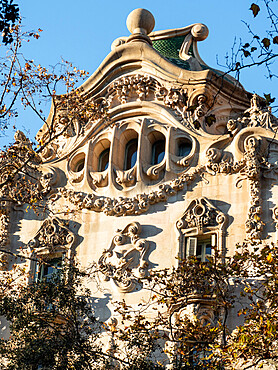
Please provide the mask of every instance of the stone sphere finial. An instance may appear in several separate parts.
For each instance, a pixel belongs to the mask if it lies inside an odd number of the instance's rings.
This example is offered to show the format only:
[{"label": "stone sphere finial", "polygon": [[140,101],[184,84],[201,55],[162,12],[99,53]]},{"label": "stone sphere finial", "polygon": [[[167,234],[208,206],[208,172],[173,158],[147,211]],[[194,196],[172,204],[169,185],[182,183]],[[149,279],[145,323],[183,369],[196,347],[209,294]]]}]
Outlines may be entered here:
[{"label": "stone sphere finial", "polygon": [[147,35],[152,31],[155,25],[155,20],[152,14],[152,13],[145,9],[139,8],[134,10],[129,14],[127,18],[126,23],[128,29],[132,34],[136,34]]},{"label": "stone sphere finial", "polygon": [[191,30],[191,33],[193,37],[194,37],[196,41],[202,41],[206,39],[209,33],[208,27],[203,24],[199,23],[197,24],[195,24]]}]

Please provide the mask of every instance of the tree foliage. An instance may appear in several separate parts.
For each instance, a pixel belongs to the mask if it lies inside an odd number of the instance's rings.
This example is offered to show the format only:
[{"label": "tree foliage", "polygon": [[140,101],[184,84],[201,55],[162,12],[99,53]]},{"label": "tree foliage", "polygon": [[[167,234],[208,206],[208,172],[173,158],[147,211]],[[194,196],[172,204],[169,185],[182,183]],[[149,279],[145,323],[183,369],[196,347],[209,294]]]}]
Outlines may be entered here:
[{"label": "tree foliage", "polygon": [[2,42],[6,45],[12,43],[14,38],[13,39],[13,34],[10,32],[13,27],[19,20],[19,10],[18,5],[13,3],[13,0],[1,0],[0,3],[0,31],[2,34]]}]

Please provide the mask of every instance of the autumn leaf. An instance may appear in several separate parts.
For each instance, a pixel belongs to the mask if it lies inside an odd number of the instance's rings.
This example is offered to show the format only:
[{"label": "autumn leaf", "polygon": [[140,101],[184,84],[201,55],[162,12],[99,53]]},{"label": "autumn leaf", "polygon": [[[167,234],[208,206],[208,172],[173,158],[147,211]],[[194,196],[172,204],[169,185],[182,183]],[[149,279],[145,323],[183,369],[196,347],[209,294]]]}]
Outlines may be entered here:
[{"label": "autumn leaf", "polygon": [[271,263],[273,260],[272,253],[270,252],[267,257],[268,258],[266,258],[269,263]]},{"label": "autumn leaf", "polygon": [[268,38],[264,38],[261,42],[262,42],[264,47],[267,49],[269,48],[270,44],[270,40]]},{"label": "autumn leaf", "polygon": [[247,57],[251,55],[249,51],[242,49],[244,56]]},{"label": "autumn leaf", "polygon": [[260,8],[257,4],[253,3],[252,2],[250,9],[253,13],[253,15],[255,18],[258,14],[260,10]]},{"label": "autumn leaf", "polygon": [[278,44],[278,36],[275,36],[273,39],[273,44]]}]

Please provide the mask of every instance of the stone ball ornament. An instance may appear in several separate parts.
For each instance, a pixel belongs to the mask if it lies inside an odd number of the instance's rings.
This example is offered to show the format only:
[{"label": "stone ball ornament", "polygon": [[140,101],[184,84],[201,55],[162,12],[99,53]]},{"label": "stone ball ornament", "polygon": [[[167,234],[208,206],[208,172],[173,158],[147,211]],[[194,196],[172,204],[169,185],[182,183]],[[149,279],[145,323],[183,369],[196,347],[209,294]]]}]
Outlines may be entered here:
[{"label": "stone ball ornament", "polygon": [[206,39],[209,33],[208,27],[203,24],[199,23],[192,27],[191,32],[192,35],[196,41],[202,41]]},{"label": "stone ball ornament", "polygon": [[147,10],[142,8],[139,8],[134,10],[129,14],[127,18],[126,23],[128,29],[132,34],[136,34],[136,33],[148,35],[153,29],[155,25],[155,20],[152,14],[152,13]]}]

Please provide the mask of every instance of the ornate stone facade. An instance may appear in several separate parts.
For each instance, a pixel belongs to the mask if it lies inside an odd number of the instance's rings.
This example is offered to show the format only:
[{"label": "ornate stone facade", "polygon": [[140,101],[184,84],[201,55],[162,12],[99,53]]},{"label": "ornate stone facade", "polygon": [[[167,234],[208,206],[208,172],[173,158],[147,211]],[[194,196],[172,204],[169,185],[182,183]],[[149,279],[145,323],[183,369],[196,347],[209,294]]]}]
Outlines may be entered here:
[{"label": "ornate stone facade", "polygon": [[[127,303],[134,304],[147,297],[138,280],[151,269],[169,267],[178,263],[177,257],[185,258],[192,255],[204,262],[209,255],[218,251],[223,259],[233,254],[237,243],[244,242],[247,247],[277,240],[278,211],[277,162],[278,145],[277,136],[278,122],[261,97],[248,93],[234,78],[208,67],[198,54],[197,43],[207,38],[208,28],[200,23],[185,28],[153,32],[139,28],[128,37],[120,37],[113,43],[111,52],[98,69],[77,91],[83,108],[88,110],[87,118],[71,119],[70,102],[75,95],[57,97],[57,113],[51,112],[48,120],[53,121],[57,138],[46,146],[40,158],[34,156],[31,170],[40,172],[40,184],[37,190],[43,205],[37,215],[24,212],[26,198],[22,195],[16,204],[17,208],[2,214],[0,220],[2,227],[1,249],[7,248],[9,213],[14,211],[12,224],[15,236],[8,245],[12,253],[16,253],[18,239],[28,246],[28,253],[46,257],[66,253],[71,259],[74,254],[83,267],[96,263],[104,286],[102,291],[94,291],[100,299],[104,291],[117,299],[125,299]],[[201,316],[203,321],[214,322],[216,313],[211,310],[213,297],[204,298],[195,294],[191,300],[176,307],[177,317],[184,314]],[[15,146],[23,146],[25,155],[33,152],[27,139],[18,133]],[[68,221],[77,222],[79,241],[73,254],[73,248],[77,233],[70,229]],[[39,132],[37,137],[43,144],[48,140],[47,123]],[[68,111],[58,102],[68,98]],[[1,178],[6,175],[2,169]],[[148,258],[150,252],[152,264]]]}]

